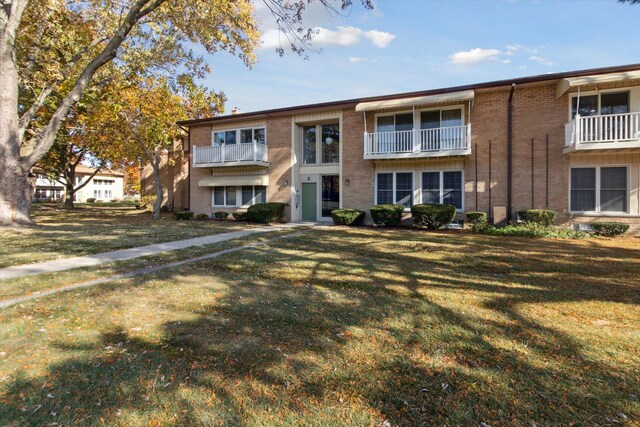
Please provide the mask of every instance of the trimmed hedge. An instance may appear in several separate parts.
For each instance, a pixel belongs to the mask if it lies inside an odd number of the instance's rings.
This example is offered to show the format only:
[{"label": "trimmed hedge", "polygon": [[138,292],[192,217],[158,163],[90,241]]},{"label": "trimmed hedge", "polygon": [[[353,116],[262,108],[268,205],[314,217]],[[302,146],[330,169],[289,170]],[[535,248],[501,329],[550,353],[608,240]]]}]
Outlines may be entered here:
[{"label": "trimmed hedge", "polygon": [[96,202],[96,198],[87,198],[86,201],[88,203],[94,203]]},{"label": "trimmed hedge", "polygon": [[401,222],[402,218],[402,214],[404,210],[404,205],[396,204],[383,204],[381,205],[376,205],[370,208],[370,212],[373,221],[375,225],[380,226],[392,226],[397,225]]},{"label": "trimmed hedge", "polygon": [[335,225],[344,225],[353,226],[360,225],[363,223],[365,216],[365,212],[355,209],[338,209],[331,211],[331,216]]},{"label": "trimmed hedge", "polygon": [[238,211],[232,213],[233,218],[238,221],[248,221],[249,219],[249,215],[247,211]]},{"label": "trimmed hedge", "polygon": [[486,212],[468,212],[466,215],[467,220],[471,225],[471,229],[474,231],[480,231],[488,226],[488,221]]},{"label": "trimmed hedge", "polygon": [[629,228],[628,224],[613,222],[602,222],[598,223],[592,223],[591,226],[595,235],[606,237],[616,237],[621,235],[627,232]]},{"label": "trimmed hedge", "polygon": [[214,213],[214,218],[218,220],[225,220],[228,218],[229,214],[229,213],[221,211],[219,211]]},{"label": "trimmed hedge", "polygon": [[209,215],[202,213],[200,213],[195,216],[195,218],[196,220],[201,221],[209,220],[210,219]]},{"label": "trimmed hedge", "polygon": [[250,206],[247,211],[250,221],[258,223],[273,223],[282,221],[284,215],[285,203],[271,202],[273,203],[260,203]]},{"label": "trimmed hedge", "polygon": [[591,234],[583,231],[575,231],[571,229],[554,227],[552,226],[544,226],[533,223],[526,223],[522,225],[508,225],[504,227],[498,228],[489,225],[480,231],[483,234],[495,236],[525,237],[534,238],[548,238],[571,239],[587,239],[591,237]]},{"label": "trimmed hedge", "polygon": [[436,230],[451,222],[455,216],[455,207],[447,204],[419,204],[412,206],[411,211],[413,219],[414,225],[421,228],[425,228],[431,230]]},{"label": "trimmed hedge", "polygon": [[544,226],[550,226],[554,224],[557,214],[556,212],[551,210],[533,209],[526,210],[521,210],[517,212],[521,220],[525,223],[531,223],[538,224]]},{"label": "trimmed hedge", "polygon": [[189,211],[180,211],[178,212],[174,212],[174,216],[176,220],[190,220],[193,218],[194,214],[193,212]]}]

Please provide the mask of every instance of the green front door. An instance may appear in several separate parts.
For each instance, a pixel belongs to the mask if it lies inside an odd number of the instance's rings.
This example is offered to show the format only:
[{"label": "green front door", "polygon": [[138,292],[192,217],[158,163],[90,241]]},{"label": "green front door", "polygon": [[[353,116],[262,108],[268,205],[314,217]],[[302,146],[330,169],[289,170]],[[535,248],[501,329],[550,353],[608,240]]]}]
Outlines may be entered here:
[{"label": "green front door", "polygon": [[302,221],[317,221],[317,183],[302,183]]}]

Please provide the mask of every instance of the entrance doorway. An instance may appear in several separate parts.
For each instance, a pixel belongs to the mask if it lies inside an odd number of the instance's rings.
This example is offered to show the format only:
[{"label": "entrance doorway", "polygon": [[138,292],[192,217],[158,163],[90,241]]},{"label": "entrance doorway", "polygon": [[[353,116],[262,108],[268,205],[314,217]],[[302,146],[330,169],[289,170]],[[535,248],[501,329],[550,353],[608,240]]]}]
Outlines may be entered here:
[{"label": "entrance doorway", "polygon": [[302,183],[302,221],[317,221],[317,183]]}]

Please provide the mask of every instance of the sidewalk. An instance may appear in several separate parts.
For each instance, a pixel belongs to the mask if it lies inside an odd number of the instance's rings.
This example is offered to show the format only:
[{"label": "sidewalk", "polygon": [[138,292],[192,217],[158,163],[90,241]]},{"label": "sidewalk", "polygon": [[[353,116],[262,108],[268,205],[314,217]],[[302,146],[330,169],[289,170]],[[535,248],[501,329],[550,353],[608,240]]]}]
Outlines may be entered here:
[{"label": "sidewalk", "polygon": [[0,281],[47,273],[51,273],[83,267],[94,266],[119,261],[126,260],[197,246],[207,245],[217,243],[261,233],[265,233],[290,228],[313,225],[308,223],[286,223],[273,226],[225,233],[197,238],[175,241],[96,254],[55,260],[32,264],[13,266],[0,269]]}]

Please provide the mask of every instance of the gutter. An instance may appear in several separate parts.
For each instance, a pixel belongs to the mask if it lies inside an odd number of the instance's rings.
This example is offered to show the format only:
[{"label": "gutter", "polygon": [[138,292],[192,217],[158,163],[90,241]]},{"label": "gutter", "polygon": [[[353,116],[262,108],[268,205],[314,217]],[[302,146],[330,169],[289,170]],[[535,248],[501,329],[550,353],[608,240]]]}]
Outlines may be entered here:
[{"label": "gutter", "polygon": [[516,86],[516,84],[512,83],[508,100],[507,129],[507,164],[508,168],[507,172],[508,176],[507,183],[507,222],[511,224],[512,218],[512,169],[513,133],[513,97]]}]

